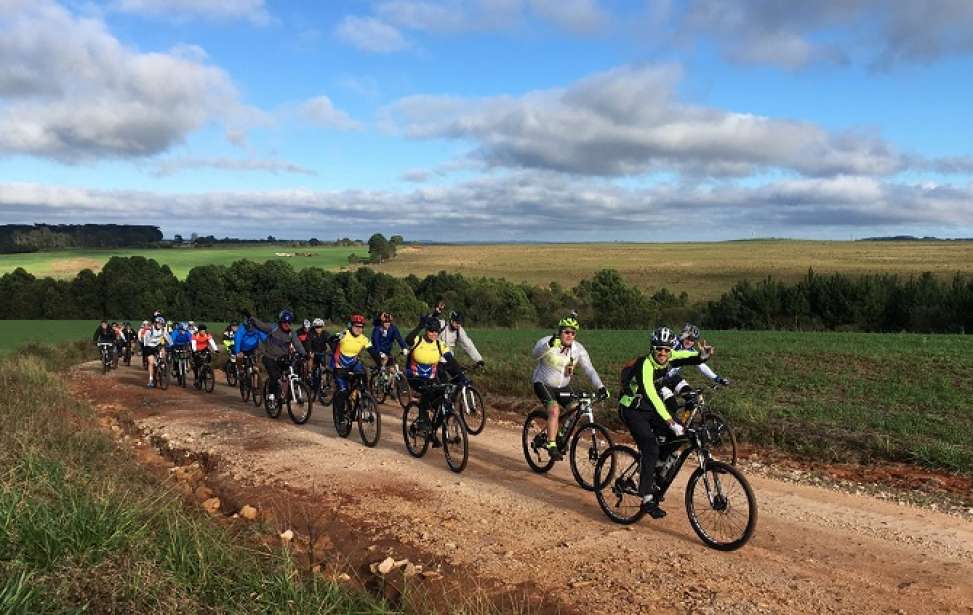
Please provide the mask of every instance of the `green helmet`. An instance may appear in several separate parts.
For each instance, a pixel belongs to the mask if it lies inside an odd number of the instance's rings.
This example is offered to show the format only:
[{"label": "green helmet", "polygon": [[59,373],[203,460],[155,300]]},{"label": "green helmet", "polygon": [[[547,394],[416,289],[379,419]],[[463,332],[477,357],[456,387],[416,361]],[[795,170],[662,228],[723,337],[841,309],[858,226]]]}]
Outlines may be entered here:
[{"label": "green helmet", "polygon": [[563,318],[559,321],[558,326],[559,330],[570,328],[576,330],[580,329],[580,325],[577,319],[571,315],[567,317]]}]

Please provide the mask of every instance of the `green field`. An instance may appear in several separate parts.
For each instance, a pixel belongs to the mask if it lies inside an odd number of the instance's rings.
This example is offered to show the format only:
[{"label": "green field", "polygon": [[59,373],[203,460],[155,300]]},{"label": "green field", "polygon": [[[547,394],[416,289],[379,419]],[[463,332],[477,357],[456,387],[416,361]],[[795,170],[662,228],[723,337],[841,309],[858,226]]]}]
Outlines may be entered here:
[{"label": "green field", "polygon": [[804,276],[811,266],[818,273],[838,272],[853,275],[869,273],[917,274],[928,271],[941,276],[951,276],[957,271],[973,273],[973,242],[917,241],[885,242],[761,240],[711,243],[629,244],[525,244],[408,246],[399,250],[396,258],[375,268],[396,276],[433,274],[443,270],[468,276],[500,277],[542,285],[555,281],[568,290],[600,269],[614,268],[630,283],[649,291],[664,287],[676,292],[687,292],[691,301],[717,298],[741,279],[758,280],[770,275],[792,282]]},{"label": "green field", "polygon": [[[279,259],[288,262],[296,269],[311,267],[334,269],[348,265],[348,256],[353,253],[363,257],[367,256],[367,247],[298,247],[267,245],[246,246],[203,248],[172,248],[103,250],[89,249],[0,255],[0,275],[21,267],[38,277],[71,278],[79,271],[87,267],[97,272],[112,256],[142,256],[153,259],[163,265],[168,265],[177,277],[184,278],[192,267],[203,265],[228,265],[237,260],[248,259],[257,262]],[[276,257],[275,253],[309,253],[313,256]]]},{"label": "green field", "polygon": [[[894,459],[968,473],[973,472],[973,356],[968,337],[950,335],[717,331],[706,336],[718,349],[711,364],[715,370],[735,382],[731,388],[720,391],[715,401],[747,440],[773,445],[817,459]],[[491,329],[470,331],[489,367],[476,377],[488,394],[530,400],[531,346],[547,331]],[[588,348],[603,379],[616,393],[618,372],[622,364],[646,348],[645,331],[583,331],[580,340]],[[0,352],[29,339],[49,341],[90,338],[96,324],[91,321],[0,321]],[[683,371],[694,384],[702,381],[694,367]],[[613,420],[613,412],[608,411],[605,420]]]}]

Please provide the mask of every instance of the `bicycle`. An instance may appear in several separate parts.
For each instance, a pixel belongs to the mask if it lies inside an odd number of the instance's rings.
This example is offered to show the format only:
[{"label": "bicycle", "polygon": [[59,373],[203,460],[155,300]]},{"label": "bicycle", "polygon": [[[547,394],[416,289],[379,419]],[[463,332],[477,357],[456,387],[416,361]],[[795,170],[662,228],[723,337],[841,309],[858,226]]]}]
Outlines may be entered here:
[{"label": "bicycle", "polygon": [[462,368],[462,374],[456,376],[452,379],[457,382],[458,387],[454,393],[453,403],[456,404],[459,400],[460,415],[466,425],[469,434],[474,436],[480,434],[485,427],[486,415],[486,408],[481,394],[464,375],[481,368],[476,365]]},{"label": "bicycle", "polygon": [[[430,442],[434,442],[434,448],[441,444],[448,467],[454,472],[461,473],[468,463],[469,445],[466,425],[461,416],[454,407],[453,402],[457,385],[451,383],[428,385],[439,393],[433,400],[433,415],[428,429],[421,429],[418,424],[420,414],[418,401],[410,401],[403,411],[402,429],[406,448],[410,455],[419,458],[425,455]],[[442,439],[435,438],[438,430]]]},{"label": "bicycle", "polygon": [[[594,473],[595,466],[603,452],[613,445],[608,430],[594,420],[593,404],[607,398],[596,393],[582,392],[567,392],[560,395],[559,404],[566,410],[560,418],[560,427],[555,441],[558,451],[563,455],[568,450],[571,470],[575,479],[584,490],[595,490]],[[548,451],[549,435],[547,431],[548,414],[546,409],[538,409],[528,414],[523,427],[522,436],[523,451],[529,467],[536,473],[547,473],[554,465],[556,460],[550,456]],[[568,410],[562,400],[572,407]]]},{"label": "bicycle", "polygon": [[340,437],[345,438],[350,434],[352,421],[357,421],[359,433],[363,443],[368,447],[375,447],[379,440],[381,432],[381,415],[377,407],[377,402],[366,386],[364,374],[350,373],[349,378],[351,387],[342,417],[332,405],[335,428]]},{"label": "bicycle", "polygon": [[272,400],[269,395],[271,388],[271,380],[269,379],[263,384],[263,401],[266,413],[272,418],[278,418],[283,405],[286,404],[288,413],[292,421],[297,424],[305,424],[310,417],[313,403],[313,399],[306,385],[301,378],[295,364],[303,360],[300,356],[290,357],[280,357],[277,361],[282,370],[278,383],[278,395]]},{"label": "bicycle", "polygon": [[[737,458],[736,442],[734,434],[727,420],[720,414],[708,408],[705,396],[699,395],[699,391],[695,389],[685,396],[686,402],[678,417],[681,423],[686,427],[707,430],[708,447],[711,454],[735,466]],[[720,389],[716,384],[707,387],[711,393]],[[693,412],[694,408],[698,411]]]},{"label": "bicycle", "polygon": [[160,355],[157,355],[154,367],[155,371],[154,380],[159,388],[162,390],[167,390],[169,386],[171,369],[170,371],[169,358],[170,356],[167,352],[164,359],[160,352]]},{"label": "bicycle", "polygon": [[173,361],[172,368],[174,374],[178,385],[185,387],[188,379],[188,374],[190,370],[189,361],[189,350],[181,348],[173,350],[171,360]]},{"label": "bicycle", "polygon": [[194,361],[198,361],[198,365],[194,373],[194,388],[204,391],[208,393],[212,393],[215,385],[215,374],[210,364],[212,359],[212,354],[208,351],[197,353],[198,357],[194,357]]},{"label": "bicycle", "polygon": [[411,399],[412,393],[405,375],[393,357],[388,356],[384,365],[371,368],[369,377],[371,393],[378,404],[382,404],[390,395],[397,399],[400,404],[404,409]]},{"label": "bicycle", "polygon": [[334,390],[333,375],[331,371],[327,366],[325,362],[325,358],[323,353],[316,353],[322,355],[319,357],[315,356],[315,364],[310,375],[310,388],[316,395],[319,401],[324,405],[330,404],[333,400]]},{"label": "bicycle", "polygon": [[238,382],[238,377],[236,359],[235,354],[228,350],[228,357],[223,367],[224,373],[228,386],[233,387],[237,386]]},{"label": "bicycle", "polygon": [[103,370],[103,374],[107,374],[112,369],[114,360],[113,356],[114,354],[113,349],[115,345],[111,342],[99,342],[97,345],[99,349],[102,366]]},{"label": "bicycle", "polygon": [[124,365],[129,366],[131,365],[132,353],[132,340],[127,340],[124,346],[124,350],[123,359]]},{"label": "bicycle", "polygon": [[238,382],[242,400],[246,402],[252,399],[255,406],[259,407],[262,402],[262,378],[259,370],[255,362],[253,354],[245,354],[243,364]]},{"label": "bicycle", "polygon": [[[738,549],[748,542],[754,531],[757,519],[757,506],[753,492],[747,480],[736,467],[713,458],[709,450],[710,431],[706,429],[688,428],[683,436],[671,439],[658,435],[662,448],[655,470],[656,478],[655,502],[661,503],[688,457],[695,453],[699,464],[688,480],[685,495],[685,505],[691,526],[705,545],[718,550],[727,551]],[[638,487],[641,469],[641,454],[628,445],[614,445],[601,456],[595,468],[596,495],[600,508],[612,521],[622,524],[631,524],[641,519],[646,513],[642,510]],[[698,404],[691,412],[696,415],[699,411]],[[738,509],[743,503],[747,509],[742,512]],[[690,425],[696,417],[690,417]]]}]

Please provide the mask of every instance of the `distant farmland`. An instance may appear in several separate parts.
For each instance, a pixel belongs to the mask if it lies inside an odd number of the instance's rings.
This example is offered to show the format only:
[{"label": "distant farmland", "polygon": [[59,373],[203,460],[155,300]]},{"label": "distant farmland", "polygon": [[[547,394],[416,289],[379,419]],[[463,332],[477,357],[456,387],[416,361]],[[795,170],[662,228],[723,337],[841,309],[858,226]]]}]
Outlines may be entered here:
[{"label": "distant farmland", "polygon": [[741,279],[759,280],[769,275],[792,282],[804,276],[810,266],[818,273],[840,272],[850,274],[880,273],[917,274],[927,271],[943,276],[951,276],[956,272],[973,273],[973,242],[913,241],[892,242],[762,240],[712,243],[636,244],[516,244],[410,246],[401,250],[395,259],[376,268],[399,277],[412,273],[420,277],[443,270],[464,275],[498,277],[544,285],[554,281],[569,289],[599,269],[614,268],[629,282],[650,291],[664,286],[676,292],[687,291],[691,301],[716,298]]}]

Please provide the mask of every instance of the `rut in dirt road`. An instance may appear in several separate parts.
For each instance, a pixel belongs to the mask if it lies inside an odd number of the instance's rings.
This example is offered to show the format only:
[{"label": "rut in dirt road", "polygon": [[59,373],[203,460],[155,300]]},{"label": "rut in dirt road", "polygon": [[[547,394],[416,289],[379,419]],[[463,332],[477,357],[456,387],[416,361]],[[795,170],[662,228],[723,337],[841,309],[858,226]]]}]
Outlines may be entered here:
[{"label": "rut in dirt road", "polygon": [[752,541],[738,552],[724,553],[705,548],[689,527],[682,500],[687,469],[673,487],[665,504],[669,517],[624,527],[608,522],[591,493],[579,489],[564,461],[545,476],[530,472],[521,452],[520,425],[491,421],[481,435],[470,438],[470,463],[462,475],[448,471],[440,450],[430,450],[422,460],[410,457],[403,446],[400,406],[384,405],[381,442],[372,450],[361,445],[354,430],[348,440],[336,437],[328,409],[316,405],[306,426],[291,425],[285,415],[274,421],[223,384],[212,394],[173,388],[165,392],[144,389],[144,372],[128,367],[103,378],[88,364],[78,370],[83,394],[97,403],[124,405],[144,434],[163,438],[172,446],[218,456],[223,471],[239,480],[271,488],[282,483],[305,491],[325,486],[350,497],[342,512],[399,540],[497,582],[513,584],[530,581],[569,606],[594,613],[691,612],[734,613],[783,612],[832,613],[973,613],[973,523],[959,518],[870,498],[750,476],[761,515]]}]

